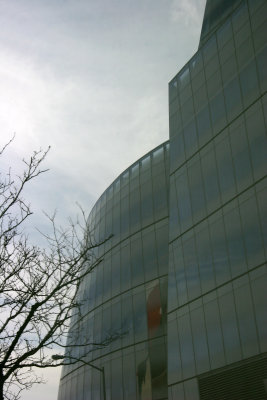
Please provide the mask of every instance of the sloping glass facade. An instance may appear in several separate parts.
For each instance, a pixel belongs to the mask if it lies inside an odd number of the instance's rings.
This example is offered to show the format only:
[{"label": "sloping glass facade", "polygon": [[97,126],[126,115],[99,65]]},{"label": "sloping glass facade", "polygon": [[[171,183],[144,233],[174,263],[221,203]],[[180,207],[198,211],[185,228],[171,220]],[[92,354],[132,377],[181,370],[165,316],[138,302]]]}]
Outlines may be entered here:
[{"label": "sloping glass facade", "polygon": [[[266,100],[266,31],[267,1],[241,1],[234,2],[210,1],[207,5],[199,50],[169,84],[170,125],[170,252],[168,298],[168,373],[169,399],[177,400],[220,399],[263,399],[267,397],[263,380],[267,378],[266,363],[267,337],[266,300],[266,206],[267,202],[266,189]],[[215,31],[205,40],[205,25],[209,19],[214,18]],[[261,379],[250,379],[253,369],[249,368],[250,362],[260,366]],[[225,20],[223,12],[219,13],[220,7],[231,13]]]},{"label": "sloping glass facade", "polygon": [[[111,336],[117,338],[104,347],[88,347],[86,361],[105,369],[107,399],[172,400],[265,400],[267,395],[267,271],[266,256],[267,232],[266,227],[267,181],[266,177],[267,67],[266,26],[267,0],[208,0],[206,8],[198,51],[169,84],[169,111],[170,141],[156,148],[123,172],[103,194],[94,207],[89,218],[89,228],[97,243],[112,234],[112,238],[100,247],[93,257],[103,260],[81,285],[78,298],[83,303],[82,320],[72,322],[69,341],[82,344],[88,342],[104,342]],[[82,363],[63,368],[58,400],[104,399],[100,372]],[[85,349],[73,350],[73,357],[83,357]]]}]

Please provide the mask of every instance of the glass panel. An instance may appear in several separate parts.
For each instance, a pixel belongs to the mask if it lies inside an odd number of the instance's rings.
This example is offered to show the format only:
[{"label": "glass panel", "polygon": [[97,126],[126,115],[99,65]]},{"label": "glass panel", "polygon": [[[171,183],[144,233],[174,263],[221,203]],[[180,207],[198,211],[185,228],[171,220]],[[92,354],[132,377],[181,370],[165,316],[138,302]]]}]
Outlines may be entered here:
[{"label": "glass panel", "polygon": [[210,59],[208,63],[206,65],[205,69],[206,77],[207,79],[215,73],[219,68],[219,59],[217,54],[215,54],[212,59]]},{"label": "glass panel", "polygon": [[236,33],[235,31],[235,40],[236,48],[237,48],[251,37],[250,21],[248,19]]},{"label": "glass panel", "polygon": [[124,295],[121,299],[122,313],[122,322],[121,327],[123,336],[122,337],[123,342],[123,346],[129,345],[129,344],[133,343],[134,336],[133,315],[133,311],[132,298],[131,294],[126,294],[128,295]]},{"label": "glass panel", "polygon": [[209,370],[210,368],[208,349],[207,343],[207,339],[205,322],[204,315],[202,307],[191,311],[191,322],[193,337],[194,349],[196,364],[197,373],[200,374],[205,372]]},{"label": "glass panel", "polygon": [[199,270],[201,285],[202,292],[203,294],[208,291],[215,287],[215,282],[213,266],[212,256],[208,226],[203,226],[196,235],[196,242],[198,258]]},{"label": "glass panel", "polygon": [[171,102],[177,95],[177,81],[175,77],[169,84],[169,101]]},{"label": "glass panel", "polygon": [[121,308],[121,303],[120,299],[116,298],[118,299],[114,300],[113,299],[112,308],[111,330],[111,335],[115,335],[116,339],[110,343],[110,348],[113,350],[117,349],[122,346],[121,345],[121,335],[122,329]]},{"label": "glass panel", "polygon": [[114,254],[113,252],[112,257],[112,272],[111,276],[112,292],[112,296],[113,296],[117,295],[120,291],[120,253],[116,248],[116,253]]},{"label": "glass panel", "polygon": [[239,67],[240,68],[242,68],[250,59],[254,57],[254,50],[253,46],[252,39],[250,36],[248,39],[239,46],[236,49],[236,56]]},{"label": "glass panel", "polygon": [[77,384],[76,391],[75,399],[78,400],[83,400],[84,398],[83,394],[84,380],[84,373],[82,372],[81,374],[80,372],[76,379]]},{"label": "glass panel", "polygon": [[171,138],[170,158],[170,164],[171,172],[172,172],[178,168],[185,160],[185,156],[184,143],[183,134],[179,132],[172,140]]},{"label": "glass panel", "polygon": [[214,300],[204,305],[205,313],[206,325],[208,340],[209,351],[211,366],[212,369],[218,368],[224,365],[225,363],[224,350],[223,345],[222,334],[219,315],[219,311],[218,307],[217,300]]},{"label": "glass panel", "polygon": [[161,299],[159,281],[157,280],[151,283],[147,289],[146,298],[147,325],[148,327],[148,337],[153,338],[158,336],[163,335],[163,308],[161,303]]},{"label": "glass panel", "polygon": [[150,368],[149,359],[147,351],[145,349],[141,351],[136,351],[136,372],[138,387],[138,400],[141,400],[152,399],[151,375]]},{"label": "glass panel", "polygon": [[112,232],[114,236],[112,240],[113,241],[117,241],[120,235],[120,206],[118,202],[113,208],[112,214],[113,216],[113,230]]},{"label": "glass panel", "polygon": [[205,152],[203,151],[201,155],[202,172],[205,190],[207,211],[209,213],[213,211],[220,206],[220,196],[218,183],[217,172],[216,162],[215,157],[215,153],[214,149],[212,145],[208,145],[205,150]]},{"label": "glass panel", "polygon": [[228,121],[230,121],[238,115],[242,110],[242,103],[240,90],[239,83],[239,78],[235,78],[227,84],[224,89],[226,107],[227,113]]},{"label": "glass panel", "polygon": [[199,52],[191,59],[190,63],[190,67],[191,75],[192,77],[197,75],[203,68],[202,56],[201,52]]},{"label": "glass panel", "polygon": [[168,246],[168,221],[165,220],[156,225],[156,243],[157,243],[156,247],[158,263],[159,275],[160,276],[164,274],[167,274],[168,268],[168,250],[167,252]]},{"label": "glass panel", "polygon": [[104,301],[108,300],[111,296],[111,259],[106,257],[105,261],[104,262],[104,270],[105,272],[103,278],[104,279],[103,286],[103,301]]},{"label": "glass panel", "polygon": [[249,17],[248,15],[248,11],[246,3],[241,3],[241,5],[234,13],[232,17],[233,29],[235,31],[239,30],[242,25],[247,21]]},{"label": "glass panel", "polygon": [[[105,376],[106,390],[107,400],[111,400],[112,399],[111,394],[111,382],[112,378],[111,371],[111,360],[110,362],[111,357],[109,356],[105,361]],[[88,399],[84,399],[87,400],[91,400],[90,396]]]},{"label": "glass panel", "polygon": [[201,147],[209,140],[211,139],[212,135],[211,123],[210,118],[209,110],[208,106],[205,106],[197,115],[197,125],[198,129],[199,145]]},{"label": "glass panel", "polygon": [[[100,339],[104,342],[109,336],[110,338],[111,330],[111,305],[109,302],[103,309],[102,328],[102,339]],[[104,352],[109,351],[108,347],[107,350],[104,347]]]},{"label": "glass panel", "polygon": [[266,150],[267,146],[266,129],[260,101],[250,108],[250,112],[247,112],[246,119],[246,125],[248,137],[250,148],[250,152],[253,168],[253,174],[255,180],[259,179],[264,176],[267,172],[266,161]]},{"label": "glass panel", "polygon": [[207,96],[207,92],[206,85],[204,84],[195,92],[194,96],[194,100],[195,112],[197,112],[206,104],[208,100]]},{"label": "glass panel", "polygon": [[[205,200],[203,186],[201,172],[201,167],[200,162],[198,154],[188,165],[188,178],[191,195],[192,212],[194,222],[198,221],[206,216],[206,202]],[[179,194],[178,197],[179,200]]]},{"label": "glass panel", "polygon": [[133,177],[138,176],[139,172],[139,163],[136,163],[135,165],[131,167],[131,177]]},{"label": "glass panel", "polygon": [[[102,327],[102,310],[101,308],[95,313],[94,322],[94,334],[93,338],[95,343],[100,343],[102,338],[101,339]],[[95,349],[93,353],[95,358],[96,357],[99,356],[101,351],[95,347]]]},{"label": "glass panel", "polygon": [[261,225],[261,229],[263,241],[263,245],[265,249],[266,252],[267,250],[267,225],[266,221],[267,211],[267,205],[266,201],[267,195],[267,188],[265,187],[264,189],[260,191],[257,195],[257,199],[259,210],[259,216]]},{"label": "glass panel", "polygon": [[208,41],[203,48],[204,63],[207,63],[217,52],[216,37],[214,36],[212,36]]},{"label": "glass panel", "polygon": [[198,145],[198,141],[197,137],[196,126],[194,121],[191,121],[184,129],[184,140],[185,144],[186,156],[188,158],[195,152],[197,151]]},{"label": "glass panel", "polygon": [[240,205],[240,211],[242,222],[246,248],[248,265],[251,268],[262,263],[265,259],[264,254],[262,239],[259,222],[256,201],[254,197],[249,199]]},{"label": "glass panel", "polygon": [[214,219],[210,225],[210,234],[212,245],[212,250],[214,267],[217,286],[225,282],[231,278],[228,257],[226,243],[225,238],[225,234],[223,220],[221,216],[215,216]]},{"label": "glass panel", "polygon": [[191,85],[188,84],[184,89],[179,91],[180,100],[180,104],[183,105],[187,99],[188,100],[191,96],[192,98],[192,94]]},{"label": "glass panel", "polygon": [[178,306],[178,299],[176,283],[174,268],[174,262],[173,258],[174,258],[172,249],[170,249],[169,256],[169,260],[168,279],[168,311],[172,310]]},{"label": "glass panel", "polygon": [[259,95],[259,88],[256,68],[256,64],[254,60],[253,60],[241,71],[240,75],[241,91],[242,89],[244,107],[248,107]]},{"label": "glass panel", "polygon": [[226,113],[225,109],[224,102],[223,94],[220,92],[210,103],[210,107],[212,120],[214,133],[216,133],[226,126]]},{"label": "glass panel", "polygon": [[131,231],[133,232],[139,229],[140,229],[140,193],[138,188],[130,193],[130,207],[129,211],[130,217]]},{"label": "glass panel", "polygon": [[148,155],[144,158],[141,161],[141,171],[143,171],[147,169],[150,169],[151,167],[150,158],[150,154]]},{"label": "glass panel", "polygon": [[146,281],[154,279],[158,276],[157,265],[157,258],[155,242],[155,234],[154,229],[149,228],[149,230],[143,231],[142,234],[143,256],[144,265],[145,279]]},{"label": "glass panel", "polygon": [[257,58],[257,62],[259,77],[260,86],[261,90],[261,93],[264,93],[267,89],[267,70],[266,66],[267,50],[267,45],[262,51],[261,53],[257,55],[256,60]]},{"label": "glass panel", "polygon": [[170,204],[170,208],[169,225],[170,229],[169,230],[170,241],[177,237],[180,233],[180,225],[178,207],[176,193],[176,189],[173,176],[171,176],[170,179],[170,191],[169,195],[170,201],[169,199]]},{"label": "glass panel", "polygon": [[221,69],[223,82],[224,85],[228,83],[230,80],[234,78],[237,73],[237,68],[238,70],[237,63],[235,57],[231,57],[223,64]]},{"label": "glass panel", "polygon": [[229,39],[226,44],[220,49],[219,53],[221,64],[224,64],[227,59],[234,56],[235,51],[235,47],[233,38]]},{"label": "glass panel", "polygon": [[257,27],[253,33],[253,39],[255,51],[256,54],[258,52],[265,47],[266,43],[266,23],[262,23],[258,28]]},{"label": "glass panel", "polygon": [[252,173],[250,157],[249,152],[249,148],[246,135],[245,125],[242,116],[230,127],[230,137],[232,149],[233,158],[235,170],[236,179],[238,190],[241,191],[248,187],[252,182]]},{"label": "glass panel", "polygon": [[184,393],[183,383],[179,383],[181,384],[174,385],[172,388],[172,396],[173,400],[185,400]]},{"label": "glass panel", "polygon": [[247,266],[242,231],[240,217],[238,208],[235,208],[230,211],[224,214],[224,218],[227,241],[228,252],[231,269],[232,277],[235,277],[243,273],[247,270]]},{"label": "glass panel", "polygon": [[192,79],[191,83],[193,91],[194,94],[201,86],[205,84],[205,75],[203,70],[202,70]]},{"label": "glass panel", "polygon": [[194,114],[194,109],[193,102],[192,98],[191,98],[187,100],[181,107],[182,116],[183,124],[186,125],[190,120]]},{"label": "glass panel", "polygon": [[135,360],[133,352],[132,354],[124,355],[123,360],[123,398],[129,400],[136,400],[137,396],[136,389],[136,378],[135,380],[136,375]]},{"label": "glass panel", "polygon": [[199,274],[197,261],[194,236],[187,238],[187,234],[183,236],[184,263],[186,275],[187,285],[189,300],[193,299],[197,297],[201,294],[199,278]]},{"label": "glass panel", "polygon": [[129,196],[126,196],[121,199],[120,212],[120,224],[121,222],[120,230],[121,238],[129,233]]},{"label": "glass panel", "polygon": [[266,311],[267,307],[266,300],[267,299],[266,294],[267,281],[266,266],[262,267],[263,272],[264,273],[251,282],[252,291],[253,295],[253,300],[255,312],[260,344],[261,352],[265,352],[267,349],[267,343],[266,339],[267,335],[267,315]]},{"label": "glass panel", "polygon": [[77,377],[75,376],[70,380],[69,380],[68,384],[69,388],[68,386],[69,391],[67,393],[69,397],[70,400],[76,398],[77,390]]},{"label": "glass panel", "polygon": [[189,190],[187,175],[186,169],[183,166],[179,171],[179,176],[177,172],[176,179],[176,185],[178,204],[180,220],[181,228],[181,232],[185,230],[191,226],[192,225],[192,221],[191,204]]},{"label": "glass panel", "polygon": [[178,319],[178,330],[180,342],[181,359],[182,363],[182,368],[183,378],[185,379],[195,375],[195,362],[194,358],[193,345],[191,333],[191,329],[189,315],[187,314],[179,318]]},{"label": "glass panel", "polygon": [[[118,359],[113,359],[111,363],[111,377],[112,381],[111,382],[111,387],[112,399],[121,400],[123,399],[123,390],[122,377],[122,359],[120,358],[116,358]],[[96,397],[93,396],[94,399],[97,399],[97,395]],[[100,375],[98,371],[97,371],[99,375]]]},{"label": "glass panel", "polygon": [[159,148],[152,153],[153,160],[153,164],[155,164],[159,162],[162,162],[164,157],[164,149],[165,148],[161,147]]},{"label": "glass panel", "polygon": [[129,170],[125,171],[121,176],[121,185],[123,186],[129,183]]},{"label": "glass panel", "polygon": [[131,267],[132,273],[132,285],[135,286],[143,282],[144,280],[143,264],[142,251],[142,245],[141,238],[140,234],[134,237],[131,242],[131,263],[132,269]]},{"label": "glass panel", "polygon": [[[111,235],[113,230],[112,227],[112,213],[109,211],[108,211],[105,216],[105,238],[107,238]],[[111,247],[111,241],[107,241],[104,246],[105,246],[105,251]]]},{"label": "glass panel", "polygon": [[179,239],[174,245],[174,270],[176,274],[177,290],[179,298],[179,301],[180,305],[186,303],[188,299],[186,282],[184,264],[183,254],[181,242]]},{"label": "glass panel", "polygon": [[199,400],[199,392],[197,379],[193,379],[184,382],[185,400]]},{"label": "glass panel", "polygon": [[153,400],[159,400],[167,397],[167,367],[166,352],[166,348],[164,338],[160,338],[155,340],[148,342],[148,346],[150,369],[151,373],[152,389],[152,396]]},{"label": "glass panel", "polygon": [[219,179],[219,186],[220,184],[222,202],[225,202],[231,198],[236,194],[236,189],[235,182],[233,165],[232,160],[231,149],[228,136],[227,135],[227,131],[215,141],[215,147],[217,163]]},{"label": "glass panel", "polygon": [[260,7],[265,4],[265,0],[250,0],[248,1],[249,5],[249,9],[251,14],[254,14],[258,9]]},{"label": "glass panel", "polygon": [[102,303],[103,285],[103,263],[101,263],[97,268],[97,275],[96,286],[95,299],[96,305]]},{"label": "glass panel", "polygon": [[219,297],[219,301],[220,313],[222,325],[223,336],[225,352],[227,363],[232,363],[242,359],[238,327],[237,326],[237,318],[235,310],[235,305],[234,298],[231,285],[229,290],[231,291]]},{"label": "glass panel", "polygon": [[[244,283],[243,285],[235,289],[235,298],[239,329],[242,348],[244,358],[245,357],[249,357],[259,353],[258,347],[258,343],[254,317],[254,312],[251,299],[250,290],[248,283]],[[240,278],[240,281],[243,281],[243,278]]]},{"label": "glass panel", "polygon": [[153,214],[152,187],[152,182],[147,180],[146,184],[141,186],[141,199],[142,223],[143,226],[149,224],[153,218]]},{"label": "glass panel", "polygon": [[207,82],[207,87],[209,99],[211,99],[219,92],[221,92],[222,88],[222,83],[221,74],[219,70],[212,75],[213,76],[208,77]]},{"label": "glass panel", "polygon": [[181,89],[185,87],[190,81],[190,77],[189,68],[187,67],[185,67],[183,71],[179,74],[178,79],[179,85],[179,89]]},{"label": "glass panel", "polygon": [[130,258],[130,245],[128,244],[121,248],[120,254],[121,258],[121,292],[122,292],[129,289],[131,285],[131,277]]},{"label": "glass panel", "polygon": [[158,174],[154,177],[153,178],[153,194],[154,214],[154,218],[157,220],[162,218],[167,215],[168,209],[167,198],[167,194],[166,179],[164,171],[162,174]]},{"label": "glass panel", "polygon": [[134,320],[135,340],[136,342],[144,340],[146,340],[147,336],[147,319],[146,310],[145,303],[146,305],[145,292],[143,291],[139,293],[138,293],[133,296]]}]

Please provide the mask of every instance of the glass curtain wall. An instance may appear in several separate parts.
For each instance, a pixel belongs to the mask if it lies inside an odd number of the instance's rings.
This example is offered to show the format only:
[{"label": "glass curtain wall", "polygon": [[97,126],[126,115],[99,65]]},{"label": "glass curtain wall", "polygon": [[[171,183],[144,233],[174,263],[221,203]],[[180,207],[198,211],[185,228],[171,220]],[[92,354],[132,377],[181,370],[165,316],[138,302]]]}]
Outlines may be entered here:
[{"label": "glass curtain wall", "polygon": [[[168,380],[170,400],[227,399],[250,399],[253,392],[256,400],[267,398],[263,380],[267,378],[266,363],[260,361],[266,357],[267,344],[266,295],[266,206],[267,202],[266,157],[266,127],[267,115],[266,76],[267,68],[266,27],[267,1],[243,1],[234,2],[208,2],[210,25],[204,20],[200,49],[169,84],[170,122],[170,205],[168,309]],[[262,379],[250,379],[253,368],[244,368],[244,364],[260,365]],[[215,7],[219,3],[232,12],[225,20]],[[235,380],[224,379],[225,371],[235,368],[230,376],[244,376]],[[214,391],[207,395],[206,388],[212,387],[205,383],[212,374]],[[212,35],[204,34],[214,22],[218,26]],[[245,381],[250,382],[250,391],[244,392]],[[217,397],[213,394],[221,375],[222,385],[217,386]],[[230,384],[236,386],[234,391],[230,388]]]},{"label": "glass curtain wall", "polygon": [[[168,244],[168,191],[169,169],[169,145],[167,141],[146,155],[121,174],[99,199],[89,215],[88,225],[94,242],[99,243],[111,235],[113,236],[96,250],[93,257],[102,261],[82,283],[77,300],[83,304],[82,315],[79,321],[73,321],[69,336],[69,343],[83,344],[88,342],[108,344],[104,346],[90,346],[73,349],[72,356],[80,358],[87,354],[83,360],[99,367],[104,367],[107,399],[114,400],[149,400],[167,399],[166,321],[167,299]],[[91,400],[103,399],[103,389],[100,372],[82,363],[63,368],[58,400]]]}]

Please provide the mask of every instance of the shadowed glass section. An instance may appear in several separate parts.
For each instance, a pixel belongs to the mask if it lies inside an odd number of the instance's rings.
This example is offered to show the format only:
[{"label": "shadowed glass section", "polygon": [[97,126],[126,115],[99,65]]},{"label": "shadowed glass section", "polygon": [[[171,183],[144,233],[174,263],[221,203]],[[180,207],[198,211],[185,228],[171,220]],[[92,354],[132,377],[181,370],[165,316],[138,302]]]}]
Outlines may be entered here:
[{"label": "shadowed glass section", "polygon": [[[267,298],[263,291],[267,281],[266,259],[267,239],[267,182],[266,175],[267,133],[266,118],[267,114],[266,75],[267,68],[266,45],[267,2],[263,0],[208,0],[206,8],[198,51],[169,84],[170,122],[170,202],[168,300],[168,371],[169,399],[195,400],[199,397],[198,378],[209,377],[201,390],[201,399],[240,399],[265,398],[263,366],[260,360],[266,357],[266,345],[267,341],[266,320]],[[260,380],[254,379],[253,362],[258,363]],[[228,379],[220,381],[219,372]],[[247,375],[245,381],[241,376],[243,370]],[[240,377],[234,368],[240,366]]]}]

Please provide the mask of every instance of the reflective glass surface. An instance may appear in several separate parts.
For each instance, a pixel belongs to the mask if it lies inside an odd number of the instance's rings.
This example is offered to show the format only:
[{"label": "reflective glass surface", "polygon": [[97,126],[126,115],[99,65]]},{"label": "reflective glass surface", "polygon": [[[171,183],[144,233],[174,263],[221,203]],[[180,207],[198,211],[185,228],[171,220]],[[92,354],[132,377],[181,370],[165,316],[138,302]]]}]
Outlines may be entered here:
[{"label": "reflective glass surface", "polygon": [[[86,354],[86,361],[105,369],[106,391],[107,399],[148,399],[159,400],[167,398],[167,370],[166,325],[168,253],[168,191],[169,153],[168,143],[165,143],[142,158],[118,177],[97,202],[88,219],[89,227],[96,241],[103,240],[109,235],[114,235],[92,255],[96,260],[100,255],[102,260],[92,273],[82,283],[78,296],[83,299],[82,317],[83,325],[73,320],[70,328],[69,343],[76,343],[80,340],[96,343],[109,343],[104,346],[92,346]],[[80,364],[78,370],[81,374],[78,378],[74,377],[77,366],[63,367],[59,396],[65,400],[82,399],[103,399],[103,385],[100,372]],[[73,381],[71,391],[65,391],[69,376]],[[84,348],[77,355],[74,348],[71,356],[83,357]],[[74,394],[75,386],[79,378],[79,386]]]},{"label": "reflective glass surface", "polygon": [[[181,104],[187,104],[182,96],[190,96],[194,105],[190,120],[179,130],[170,128],[170,147],[171,151],[170,166],[170,255],[168,297],[168,339],[172,343],[169,347],[169,395],[171,399],[194,399],[198,397],[198,388],[191,390],[188,379],[231,364],[249,362],[250,357],[263,357],[267,342],[266,321],[266,295],[263,291],[266,277],[267,222],[266,161],[267,147],[266,138],[267,126],[266,73],[267,69],[266,24],[267,10],[265,1],[239,0],[234,1],[208,0],[206,7],[198,51],[171,82],[183,80],[189,65],[190,73],[186,73],[186,85],[191,91],[177,85],[176,94],[178,101],[176,108],[173,102],[172,113],[183,120],[184,110]],[[180,337],[176,345],[174,338],[175,333]],[[218,399],[224,396],[218,392]]]}]

